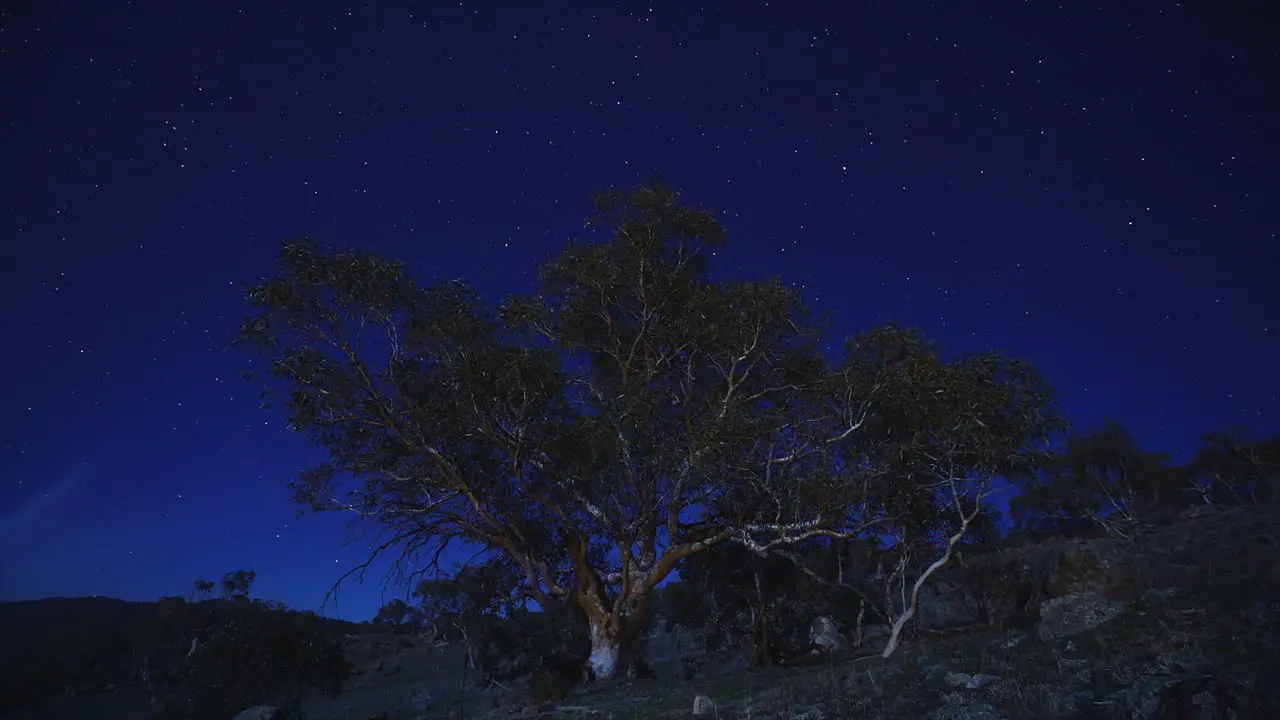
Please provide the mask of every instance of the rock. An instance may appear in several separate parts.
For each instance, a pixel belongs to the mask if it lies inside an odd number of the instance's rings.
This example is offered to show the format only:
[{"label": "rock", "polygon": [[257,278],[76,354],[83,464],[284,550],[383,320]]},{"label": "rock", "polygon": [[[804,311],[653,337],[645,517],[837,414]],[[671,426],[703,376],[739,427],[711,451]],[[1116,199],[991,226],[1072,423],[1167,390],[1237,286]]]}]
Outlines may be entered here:
[{"label": "rock", "polygon": [[700,718],[711,717],[715,715],[715,704],[710,697],[703,695],[697,695],[694,699],[692,713],[695,718]]},{"label": "rock", "polygon": [[281,714],[278,707],[267,705],[254,706],[242,711],[235,716],[232,720],[279,720]]},{"label": "rock", "polygon": [[1041,607],[1041,620],[1037,630],[1038,637],[1045,642],[1080,633],[1097,627],[1115,618],[1126,610],[1123,603],[1111,600],[1092,592],[1080,592],[1046,600]]},{"label": "rock", "polygon": [[1165,604],[1177,594],[1177,588],[1152,588],[1145,591],[1140,598],[1139,604],[1148,608],[1160,606]]},{"label": "rock", "polygon": [[1057,561],[1046,575],[1042,590],[1047,598],[1052,598],[1082,592],[1090,592],[1115,598],[1130,593],[1136,595],[1135,588],[1147,570],[1141,554],[1135,553],[1132,544],[1110,537],[1062,542],[1049,559]]},{"label": "rock", "polygon": [[975,623],[977,619],[967,599],[964,589],[944,580],[926,583],[921,589],[918,611],[918,622],[920,627],[933,630],[939,630],[971,625]]},{"label": "rock", "polygon": [[1216,720],[1220,718],[1245,717],[1250,705],[1239,687],[1217,678],[1198,676],[1160,677],[1150,678],[1115,693],[1108,699],[1112,705],[1133,720],[1164,720],[1168,718],[1184,718],[1188,720]]},{"label": "rock", "polygon": [[811,623],[809,634],[809,642],[814,646],[832,652],[843,650],[847,647],[848,643],[841,633],[835,621],[829,616],[817,616]]},{"label": "rock", "polygon": [[1129,543],[1112,538],[1055,538],[1030,547],[1012,548],[973,558],[964,566],[950,565],[922,588],[919,622],[922,628],[938,630],[976,624],[998,629],[1027,627],[1038,618],[1040,606],[1045,600],[1080,592],[1089,592],[1126,601],[1136,599],[1145,588],[1144,579],[1150,577],[1149,561]]},{"label": "rock", "polygon": [[949,685],[955,687],[963,687],[967,689],[974,690],[984,687],[997,679],[993,676],[978,674],[973,674],[958,672],[948,672],[944,677],[944,681]]}]

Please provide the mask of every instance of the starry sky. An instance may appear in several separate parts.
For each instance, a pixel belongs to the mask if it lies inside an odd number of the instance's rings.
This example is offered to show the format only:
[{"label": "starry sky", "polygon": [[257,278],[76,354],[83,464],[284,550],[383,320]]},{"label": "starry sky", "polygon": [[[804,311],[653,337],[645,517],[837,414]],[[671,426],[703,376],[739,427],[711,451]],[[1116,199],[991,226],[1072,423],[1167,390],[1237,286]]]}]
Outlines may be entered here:
[{"label": "starry sky", "polygon": [[[148,601],[240,567],[258,570],[257,594],[314,609],[337,576],[363,558],[359,547],[344,547],[344,518],[296,514],[283,483],[320,453],[259,405],[256,388],[239,378],[247,357],[226,347],[245,313],[242,285],[268,272],[280,239],[301,234],[401,257],[424,282],[466,277],[490,298],[531,290],[535,266],[580,231],[594,190],[645,182],[656,170],[690,202],[718,209],[731,237],[715,261],[718,277],[781,275],[834,317],[831,342],[890,319],[920,327],[955,352],[1002,348],[1030,360],[1052,379],[1073,422],[1086,429],[1109,415],[1129,424],[1143,445],[1187,460],[1202,433],[1242,424],[1280,433],[1280,147],[1274,6],[1251,3],[1057,3],[787,2],[387,2],[345,8],[336,3],[45,2],[10,3],[0,16],[3,197],[0,201],[0,320],[8,378],[0,404],[0,600],[96,594]],[[342,591],[339,613],[367,619],[384,599],[376,575]]]}]

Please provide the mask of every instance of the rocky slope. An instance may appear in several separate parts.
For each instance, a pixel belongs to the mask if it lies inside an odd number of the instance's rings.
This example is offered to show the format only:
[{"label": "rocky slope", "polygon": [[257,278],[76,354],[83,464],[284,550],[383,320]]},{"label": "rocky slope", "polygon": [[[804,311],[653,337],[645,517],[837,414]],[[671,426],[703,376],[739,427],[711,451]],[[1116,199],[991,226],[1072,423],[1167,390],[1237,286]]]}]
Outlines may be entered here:
[{"label": "rocky slope", "polygon": [[1202,508],[1167,526],[1147,528],[1134,538],[1058,539],[969,560],[929,585],[927,611],[900,651],[887,661],[873,645],[813,656],[791,668],[747,668],[738,657],[701,658],[703,670],[695,680],[682,679],[675,656],[697,654],[696,637],[659,634],[649,641],[659,678],[609,682],[578,688],[557,703],[533,704],[526,687],[468,687],[457,670],[462,657],[437,648],[437,666],[430,666],[422,648],[365,648],[365,675],[338,702],[312,708],[318,720],[383,717],[404,719],[539,716],[622,718],[683,718],[696,711],[717,718],[971,718],[1044,720],[1054,718],[1280,718],[1280,685],[1272,680],[1280,659],[1280,510],[1235,507],[1221,512]]},{"label": "rocky slope", "polygon": [[719,677],[688,681],[669,678],[581,689],[564,701],[573,716],[592,713],[615,717],[687,717],[701,696],[700,708],[714,708],[714,717],[899,718],[1141,718],[1280,718],[1280,685],[1273,680],[1280,658],[1280,511],[1237,508],[1220,512],[1203,509],[1168,526],[1145,529],[1134,539],[1057,540],[976,559],[953,569],[929,589],[930,609],[908,643],[892,659],[881,659],[873,648],[855,648],[834,656],[817,657],[800,667],[739,670]]},{"label": "rocky slope", "polygon": [[[1280,509],[1237,508],[1191,514],[1168,526],[1147,529],[1132,540],[1110,538],[1057,540],[968,560],[966,565],[952,568],[928,588],[926,614],[896,655],[886,661],[873,644],[813,656],[792,667],[748,668],[739,657],[704,656],[689,664],[682,659],[698,655],[696,634],[659,634],[649,641],[656,679],[598,683],[576,689],[557,702],[533,703],[527,678],[503,684],[485,683],[464,668],[464,651],[393,636],[357,636],[350,639],[346,653],[358,672],[339,699],[315,699],[306,707],[312,720],[453,720],[466,717],[684,718],[695,712],[713,718],[932,718],[1048,719],[1055,718],[1280,718],[1280,683],[1271,680],[1280,664]],[[68,710],[67,718],[145,717],[145,713],[115,708],[107,696]],[[684,677],[691,665],[703,668],[692,680]]]}]

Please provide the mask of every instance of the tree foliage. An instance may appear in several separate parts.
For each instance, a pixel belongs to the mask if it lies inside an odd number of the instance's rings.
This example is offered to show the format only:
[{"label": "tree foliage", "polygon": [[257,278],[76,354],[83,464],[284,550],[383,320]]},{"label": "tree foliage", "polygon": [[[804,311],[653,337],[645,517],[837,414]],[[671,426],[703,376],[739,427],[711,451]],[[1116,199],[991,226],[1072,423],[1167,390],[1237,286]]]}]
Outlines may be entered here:
[{"label": "tree foliage", "polygon": [[708,275],[709,250],[723,246],[726,233],[710,211],[682,204],[672,191],[657,181],[629,192],[601,192],[587,226],[595,237],[574,241],[540,269],[537,292],[488,307],[465,281],[419,286],[401,263],[366,252],[322,249],[307,239],[284,244],[276,273],[247,292],[254,313],[243,326],[241,341],[258,351],[283,398],[288,422],[327,450],[329,458],[293,481],[296,500],[320,511],[349,511],[381,535],[377,548],[397,552],[406,577],[436,566],[444,548],[457,539],[503,553],[518,572],[522,593],[547,608],[573,601],[589,618],[595,672],[607,676],[625,664],[656,586],[684,559],[721,543],[734,543],[761,554],[820,537],[851,537],[883,531],[940,539],[965,523],[958,501],[982,495],[987,481],[1031,463],[1036,445],[1061,426],[1049,388],[1029,366],[996,354],[948,360],[918,333],[892,325],[853,338],[839,363],[819,353],[820,329],[794,289],[777,280],[713,282]]},{"label": "tree foliage", "polygon": [[[352,671],[343,656],[342,636],[322,630],[314,613],[293,611],[279,603],[249,598],[256,572],[249,570],[227,572],[219,584],[223,596],[191,603],[179,597],[161,598],[154,619],[136,629],[134,650],[137,672],[152,694],[152,707],[157,717],[190,720],[228,717],[251,705],[270,703],[297,709],[305,692],[314,689],[331,696],[338,694]],[[207,594],[214,584],[200,579],[193,584],[198,593]]]},{"label": "tree foliage", "polygon": [[1187,468],[1189,491],[1197,500],[1206,504],[1256,504],[1280,500],[1280,435],[1260,441],[1249,428],[1234,428],[1229,431],[1209,434],[1204,439],[1200,451]]},{"label": "tree foliage", "polygon": [[1140,525],[1166,521],[1177,513],[1195,505],[1259,504],[1275,499],[1280,475],[1280,438],[1258,441],[1246,427],[1208,434],[1192,462],[1174,466],[1167,455],[1144,450],[1124,425],[1111,419],[1092,432],[1070,435],[1063,452],[1047,456],[1010,505],[1017,528],[1026,533],[1078,535],[1095,531],[1125,537]]},{"label": "tree foliage", "polygon": [[808,627],[815,616],[835,614],[851,606],[856,613],[857,603],[844,604],[836,586],[818,582],[803,572],[800,562],[812,565],[811,551],[801,561],[776,553],[760,556],[737,544],[724,544],[688,559],[681,567],[681,581],[663,596],[684,601],[670,609],[679,611],[676,618],[701,630],[704,643],[711,652],[745,641],[752,664],[767,665],[784,662],[809,650]]},{"label": "tree foliage", "polygon": [[524,606],[523,597],[512,591],[519,587],[518,579],[512,577],[512,567],[500,556],[494,556],[479,564],[466,564],[452,574],[420,580],[408,600],[398,598],[385,605],[375,617],[375,624],[391,626],[399,631],[415,633],[437,642],[457,645],[466,649],[468,669],[477,671],[477,676],[502,681],[535,671],[545,663],[566,657],[586,657],[581,647],[586,635],[579,618],[568,605],[561,604],[548,611],[532,611]]},{"label": "tree foliage", "polygon": [[1087,434],[1074,434],[1068,438],[1065,451],[1042,464],[1042,475],[1010,503],[1015,517],[1024,527],[1051,532],[1079,533],[1091,525],[1122,535],[1135,524],[1153,519],[1166,509],[1177,506],[1181,501],[1179,472],[1169,465],[1167,456],[1142,450],[1127,428],[1115,421],[1107,421],[1103,426]]},{"label": "tree foliage", "polygon": [[371,622],[376,626],[390,627],[395,633],[414,633],[423,631],[426,621],[420,609],[412,605],[402,598],[395,598],[380,608]]}]

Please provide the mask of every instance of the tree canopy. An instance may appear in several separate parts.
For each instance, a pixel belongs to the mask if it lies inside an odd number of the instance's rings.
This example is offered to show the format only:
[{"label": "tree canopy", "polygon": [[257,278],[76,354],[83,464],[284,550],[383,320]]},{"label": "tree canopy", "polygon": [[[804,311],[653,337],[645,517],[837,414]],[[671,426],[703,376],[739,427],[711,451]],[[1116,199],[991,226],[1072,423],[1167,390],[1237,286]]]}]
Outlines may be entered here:
[{"label": "tree canopy", "polygon": [[625,667],[655,588],[683,559],[721,543],[734,543],[760,554],[819,538],[850,538],[874,534],[939,542],[965,535],[993,478],[1029,471],[1047,439],[1064,426],[1046,382],[1029,365],[996,353],[949,359],[918,332],[892,324],[852,337],[834,362],[820,352],[822,330],[796,290],[777,279],[712,281],[708,250],[724,245],[727,234],[710,210],[683,204],[673,191],[657,181],[629,190],[598,193],[585,237],[540,267],[536,292],[489,305],[464,281],[419,285],[401,262],[364,251],[324,248],[307,238],[283,243],[274,274],[254,284],[246,296],[253,309],[239,336],[264,361],[268,385],[280,392],[289,425],[326,449],[329,458],[291,481],[296,500],[318,511],[349,511],[379,535],[376,552],[394,552],[406,577],[435,568],[449,543],[462,540],[500,554],[515,568],[522,594],[546,607],[569,601],[585,612],[592,634],[591,668],[601,677]]}]

